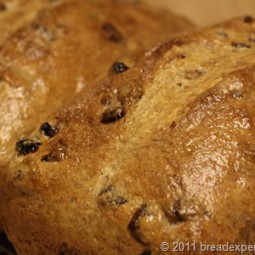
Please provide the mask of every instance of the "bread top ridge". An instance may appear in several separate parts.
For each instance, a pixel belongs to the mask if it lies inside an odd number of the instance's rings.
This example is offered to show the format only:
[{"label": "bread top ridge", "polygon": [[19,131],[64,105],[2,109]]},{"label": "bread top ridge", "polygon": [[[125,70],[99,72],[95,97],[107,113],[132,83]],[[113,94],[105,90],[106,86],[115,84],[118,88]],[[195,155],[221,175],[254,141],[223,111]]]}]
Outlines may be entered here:
[{"label": "bread top ridge", "polygon": [[254,125],[255,37],[255,23],[252,17],[242,17],[176,38],[160,47],[150,51],[132,68],[120,74],[112,74],[106,79],[99,81],[93,89],[82,92],[73,102],[59,110],[56,119],[59,131],[55,136],[49,139],[41,133],[40,140],[42,144],[37,152],[22,156],[17,156],[6,173],[1,171],[3,191],[0,201],[5,228],[20,255],[33,254],[99,254],[160,254],[160,242],[189,241],[215,244],[255,242],[254,225],[255,206],[252,191],[255,187],[254,174]]},{"label": "bread top ridge", "polygon": [[168,12],[152,8],[148,6],[130,1],[104,0],[69,0],[63,1],[51,1],[56,6],[41,10],[36,17],[8,37],[0,48],[0,102],[0,109],[2,116],[0,120],[0,166],[4,166],[13,156],[12,152],[17,140],[25,138],[39,126],[40,122],[57,109],[66,100],[70,98],[84,87],[88,88],[92,81],[106,75],[112,64],[117,61],[125,61],[128,65],[132,64],[137,55],[149,47],[157,43],[169,39],[171,34],[193,27],[190,23],[184,19]]}]

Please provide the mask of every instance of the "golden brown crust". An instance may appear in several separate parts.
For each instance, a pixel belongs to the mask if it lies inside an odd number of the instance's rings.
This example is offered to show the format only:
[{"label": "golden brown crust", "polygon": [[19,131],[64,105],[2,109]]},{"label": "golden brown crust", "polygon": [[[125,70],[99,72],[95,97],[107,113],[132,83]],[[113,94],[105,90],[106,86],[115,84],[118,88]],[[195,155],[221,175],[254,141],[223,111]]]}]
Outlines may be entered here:
[{"label": "golden brown crust", "polygon": [[[0,2],[0,45],[2,45],[6,39],[12,35],[16,30],[24,26],[28,23],[33,19],[34,19],[38,12],[42,10],[42,9],[53,8],[57,5],[59,1],[45,0],[5,0]],[[3,157],[6,157],[6,155],[3,156],[2,153],[4,153],[5,148],[3,146],[2,140],[5,139],[1,134],[0,151],[0,165],[1,165],[8,160],[3,161]],[[6,123],[1,129],[0,131],[8,129],[9,123]],[[6,109],[8,112],[9,115],[9,109]],[[3,111],[1,115],[3,117]],[[0,225],[0,230],[2,229]]]},{"label": "golden brown crust", "polygon": [[[5,165],[13,155],[13,149],[18,140],[24,138],[38,127],[43,120],[66,100],[71,98],[77,91],[90,86],[90,82],[105,75],[114,61],[125,61],[128,65],[132,64],[134,58],[146,48],[160,41],[166,40],[172,33],[191,28],[190,22],[163,11],[151,9],[143,5],[136,4],[131,1],[78,0],[54,1],[42,1],[46,6],[46,2],[54,7],[44,9],[38,12],[37,16],[8,38],[0,49],[0,109],[2,118],[0,120],[0,166]],[[35,0],[30,3],[37,3]]]},{"label": "golden brown crust", "polygon": [[20,255],[33,254],[88,254],[92,255],[147,254],[160,255],[160,243],[164,241],[202,242],[212,244],[224,244],[228,242],[233,244],[254,243],[255,206],[253,196],[255,186],[254,175],[254,119],[255,44],[254,39],[255,22],[247,23],[240,18],[178,38],[150,52],[131,69],[121,74],[110,75],[107,79],[100,81],[93,89],[85,91],[70,104],[60,110],[57,116],[59,123],[59,133],[50,139],[41,136],[42,145],[36,153],[16,157],[16,161],[12,163],[8,171],[2,172],[1,183],[3,190],[0,202],[5,224],[5,229]]},{"label": "golden brown crust", "polygon": [[58,4],[59,1],[45,0],[29,0],[31,1],[23,0],[4,0],[0,2],[0,44],[2,44],[11,34],[31,21],[36,15],[39,11],[45,8],[51,8]]}]

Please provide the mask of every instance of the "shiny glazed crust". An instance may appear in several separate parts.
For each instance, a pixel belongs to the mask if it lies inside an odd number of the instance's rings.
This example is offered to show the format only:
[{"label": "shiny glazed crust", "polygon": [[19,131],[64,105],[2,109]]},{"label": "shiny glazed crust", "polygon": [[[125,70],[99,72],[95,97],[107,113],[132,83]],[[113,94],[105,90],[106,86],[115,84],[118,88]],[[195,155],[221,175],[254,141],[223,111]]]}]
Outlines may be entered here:
[{"label": "shiny glazed crust", "polygon": [[59,132],[49,139],[42,134],[38,138],[42,143],[37,152],[16,157],[7,170],[1,172],[0,184],[4,191],[0,200],[5,229],[20,255],[65,254],[106,255],[137,255],[160,254],[160,244],[164,241],[171,243],[176,241],[218,244],[232,243],[237,244],[254,243],[255,206],[253,192],[255,188],[254,164],[255,116],[254,86],[255,78],[255,23],[246,17],[234,20],[177,38],[149,52],[131,69],[119,74],[112,74],[106,79],[99,81],[94,87],[81,93],[75,100],[59,110],[56,116]]},{"label": "shiny glazed crust", "polygon": [[[34,19],[38,12],[46,8],[54,8],[58,4],[57,1],[47,0],[5,0],[0,2],[0,46],[17,30],[23,27],[27,24]],[[4,124],[2,120],[0,125],[4,125],[0,129],[1,130],[0,141],[0,164],[1,166],[7,162],[10,157],[6,155],[6,147],[3,143],[3,140],[9,140],[3,134],[3,132],[8,134],[7,130],[10,123]],[[1,113],[1,118],[7,118],[2,116],[10,113],[9,108],[3,110],[3,107],[1,107],[2,115]],[[4,101],[11,99],[5,98]],[[5,92],[4,95],[1,99],[6,96]],[[3,88],[0,88],[1,93]],[[2,229],[0,224],[0,230]]]},{"label": "shiny glazed crust", "polygon": [[[0,48],[0,110],[1,114],[0,125],[0,167],[5,165],[13,156],[13,149],[17,141],[26,137],[32,132],[39,127],[42,121],[66,100],[71,98],[77,92],[84,88],[88,88],[92,81],[106,74],[114,61],[126,61],[129,66],[133,63],[133,59],[148,47],[169,38],[172,33],[191,28],[191,24],[183,18],[177,17],[167,12],[148,7],[133,1],[103,0],[86,0],[14,1],[9,2],[16,5],[16,13],[10,14],[7,9],[0,19],[11,22],[11,18],[16,18],[21,21],[11,27],[6,26],[0,34],[9,31],[7,38]],[[16,32],[10,33],[18,28]],[[20,7],[24,3],[24,8]]]}]

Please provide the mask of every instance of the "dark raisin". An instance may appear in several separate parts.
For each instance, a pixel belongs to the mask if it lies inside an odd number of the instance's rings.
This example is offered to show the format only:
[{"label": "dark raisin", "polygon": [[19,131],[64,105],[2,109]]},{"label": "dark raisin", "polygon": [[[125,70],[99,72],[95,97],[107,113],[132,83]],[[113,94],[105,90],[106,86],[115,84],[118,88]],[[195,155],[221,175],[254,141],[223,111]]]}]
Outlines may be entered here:
[{"label": "dark raisin", "polygon": [[145,216],[149,214],[149,213],[146,209],[147,205],[146,204],[142,204],[137,210],[132,217],[128,225],[128,229],[132,237],[138,242],[144,244],[146,244],[142,239],[140,235],[139,226],[139,222],[140,218]]},{"label": "dark raisin", "polygon": [[69,246],[65,243],[63,243],[60,248],[58,254],[59,255],[81,255],[81,252],[78,250],[77,249],[68,247]]},{"label": "dark raisin", "polygon": [[101,196],[106,193],[111,191],[115,188],[114,187],[113,185],[109,185],[109,186],[103,189],[99,194],[99,196]]},{"label": "dark raisin", "polygon": [[243,19],[244,22],[247,23],[252,23],[254,21],[253,17],[249,16],[245,16]]},{"label": "dark raisin", "polygon": [[38,23],[32,23],[31,26],[34,30],[41,30],[46,31],[47,30],[46,27]]},{"label": "dark raisin", "polygon": [[101,118],[101,123],[106,124],[112,123],[117,121],[121,119],[125,116],[126,112],[125,107],[113,107],[115,108],[110,108],[104,111]]},{"label": "dark raisin", "polygon": [[183,54],[178,54],[177,57],[179,59],[185,59],[187,57]]},{"label": "dark raisin", "polygon": [[50,153],[48,154],[47,154],[43,156],[42,155],[41,161],[50,162],[55,162],[60,160],[58,159],[51,153]]},{"label": "dark raisin", "polygon": [[171,225],[175,225],[181,223],[185,221],[185,214],[184,216],[181,212],[181,204],[180,200],[176,200],[173,204],[170,212],[165,211],[165,215]]},{"label": "dark raisin", "polygon": [[103,35],[108,39],[114,42],[118,42],[122,40],[122,35],[112,24],[108,23],[104,23],[102,27]]},{"label": "dark raisin", "polygon": [[128,70],[129,68],[128,66],[121,62],[115,62],[112,66],[112,68],[111,68],[113,72],[118,73],[122,73]]},{"label": "dark raisin", "polygon": [[0,3],[0,11],[6,11],[7,10],[7,6],[3,3]]},{"label": "dark raisin", "polygon": [[27,154],[36,152],[39,148],[39,147],[41,144],[40,142],[36,142],[31,139],[23,139],[16,143],[16,150],[19,156],[20,155],[25,155]]},{"label": "dark raisin", "polygon": [[41,161],[50,162],[59,162],[65,159],[66,157],[66,153],[67,145],[61,140],[59,140],[55,146],[52,146],[52,151],[49,153],[45,155],[41,158]]},{"label": "dark raisin", "polygon": [[177,125],[175,121],[172,121],[171,125],[170,126],[171,130],[172,129],[176,128]]},{"label": "dark raisin", "polygon": [[58,133],[58,129],[55,127],[51,125],[47,122],[46,122],[42,124],[40,128],[40,131],[44,132],[45,135],[51,138],[57,134]]},{"label": "dark raisin", "polygon": [[247,44],[239,42],[232,42],[231,46],[239,48],[251,48],[251,46]]},{"label": "dark raisin", "polygon": [[8,239],[6,235],[6,234],[1,231],[0,234],[0,254],[3,255],[14,255],[16,254],[15,249],[14,249],[12,244],[11,243]]},{"label": "dark raisin", "polygon": [[146,251],[142,251],[144,252],[139,255],[151,255],[153,253],[149,250],[144,250]]},{"label": "dark raisin", "polygon": [[180,200],[176,200],[178,201],[175,201],[173,205],[172,212],[173,212],[175,216],[178,221],[183,221],[183,217],[180,212],[181,208],[181,204]]}]

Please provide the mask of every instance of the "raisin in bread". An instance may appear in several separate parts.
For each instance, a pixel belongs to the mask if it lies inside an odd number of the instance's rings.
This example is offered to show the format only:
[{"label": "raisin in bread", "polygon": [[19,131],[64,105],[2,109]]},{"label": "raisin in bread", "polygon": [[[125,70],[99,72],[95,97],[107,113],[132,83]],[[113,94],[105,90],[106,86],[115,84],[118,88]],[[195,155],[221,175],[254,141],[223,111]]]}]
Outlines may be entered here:
[{"label": "raisin in bread", "polygon": [[[60,1],[44,0],[33,0],[29,1],[25,0],[5,0],[0,2],[0,45],[3,44],[6,39],[10,36],[18,29],[24,26],[32,20],[33,20],[38,13],[43,11],[48,8],[54,8]],[[0,150],[3,154],[3,148],[1,148]],[[7,126],[3,126],[4,129],[8,128]],[[2,147],[3,145],[0,141]],[[1,224],[0,229],[1,231]]]},{"label": "raisin in bread", "polygon": [[[255,185],[254,172],[255,126],[255,57],[255,23],[251,17],[240,18],[179,37],[149,52],[132,68],[122,73],[112,74],[100,81],[92,89],[83,91],[75,100],[59,110],[56,116],[58,127],[43,123],[44,130],[38,138],[41,143],[37,152],[17,156],[7,170],[1,172],[0,184],[2,188],[0,195],[1,214],[6,232],[20,255],[62,254],[119,255],[161,254],[159,245],[164,241],[170,244],[176,241],[212,244],[251,244],[255,242],[255,206],[253,192]],[[176,254],[170,250],[167,254]]]},{"label": "raisin in bread", "polygon": [[[0,109],[1,113],[0,126],[0,166],[4,166],[13,156],[12,152],[17,139],[23,139],[37,127],[41,121],[58,107],[67,99],[83,88],[88,88],[91,82],[107,73],[113,62],[125,60],[128,64],[132,64],[133,59],[148,47],[166,39],[173,33],[192,28],[191,22],[163,10],[159,10],[131,1],[77,0],[51,1],[54,6],[42,10],[26,25],[8,37],[0,49]],[[119,72],[128,67],[121,65],[114,66],[114,71]]]}]

